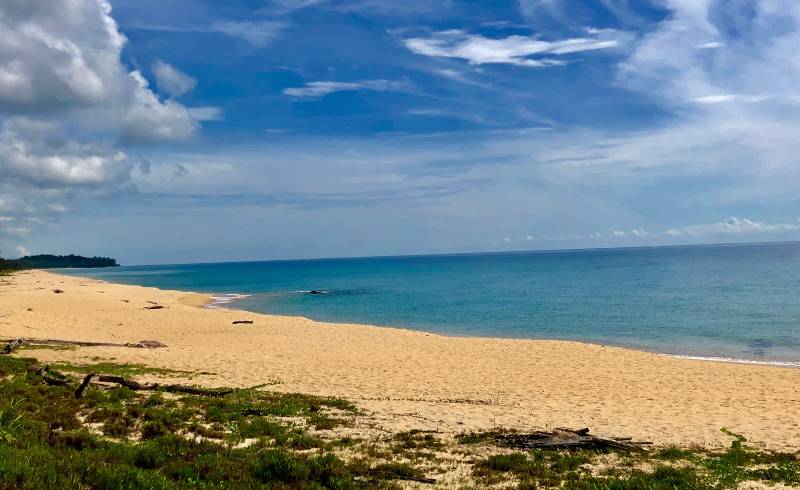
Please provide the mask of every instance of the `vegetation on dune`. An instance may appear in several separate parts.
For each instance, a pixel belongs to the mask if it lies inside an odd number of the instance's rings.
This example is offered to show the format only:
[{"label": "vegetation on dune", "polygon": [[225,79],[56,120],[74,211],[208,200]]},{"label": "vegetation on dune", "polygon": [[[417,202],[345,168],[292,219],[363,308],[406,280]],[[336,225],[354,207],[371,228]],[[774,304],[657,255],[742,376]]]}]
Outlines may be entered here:
[{"label": "vegetation on dune", "polygon": [[[390,488],[437,483],[450,487],[477,488],[494,487],[596,489],[730,489],[747,480],[791,485],[800,483],[800,461],[795,453],[770,453],[753,450],[742,437],[731,434],[733,441],[729,449],[717,453],[669,446],[637,454],[592,450],[562,451],[519,451],[499,446],[497,436],[505,431],[465,434],[454,439],[431,431],[412,430],[389,435],[366,431],[355,436],[354,428],[364,416],[353,404],[343,399],[245,389],[214,397],[132,391],[128,388],[92,385],[77,399],[74,385],[54,386],[46,384],[34,360],[0,355],[0,489],[87,488],[165,489],[198,488]],[[150,373],[143,366],[102,365],[70,366],[75,371],[104,369],[121,374]]]}]

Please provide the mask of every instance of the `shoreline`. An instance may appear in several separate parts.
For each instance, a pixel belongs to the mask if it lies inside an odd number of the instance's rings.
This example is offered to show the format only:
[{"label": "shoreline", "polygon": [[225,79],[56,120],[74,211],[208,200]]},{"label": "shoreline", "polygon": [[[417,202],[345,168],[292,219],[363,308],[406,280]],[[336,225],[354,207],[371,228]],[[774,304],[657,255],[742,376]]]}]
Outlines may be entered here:
[{"label": "shoreline", "polygon": [[[273,390],[345,397],[371,413],[377,425],[391,429],[422,428],[452,433],[502,426],[521,429],[556,427],[590,427],[599,434],[636,437],[661,444],[724,445],[730,440],[719,431],[723,426],[769,448],[800,448],[800,425],[797,421],[800,373],[795,367],[697,360],[577,341],[455,337],[400,328],[316,322],[303,317],[285,317],[224,308],[204,308],[212,295],[100,282],[92,279],[31,270],[6,277],[0,289],[0,308],[9,313],[0,322],[2,336],[121,342],[160,340],[169,348],[152,350],[111,348],[26,351],[44,362],[64,361],[89,363],[98,358],[192,372],[191,382],[209,386],[253,386],[268,382]],[[151,301],[165,307],[155,311],[144,309]],[[236,320],[254,321],[253,325],[231,325]],[[64,294],[51,292],[58,286]]]},{"label": "shoreline", "polygon": [[336,325],[358,325],[366,327],[381,328],[416,332],[448,338],[467,338],[483,340],[537,341],[573,342],[579,344],[616,348],[632,351],[665,356],[672,358],[697,361],[766,366],[794,369],[800,369],[800,360],[782,360],[774,359],[768,360],[728,357],[720,355],[714,355],[694,353],[688,354],[673,352],[669,352],[615,343],[606,343],[566,338],[530,337],[513,337],[474,335],[440,332],[401,326],[364,323],[354,323],[342,321],[330,322],[316,319],[302,315],[290,315],[256,311],[234,307],[237,301],[253,296],[248,293],[233,293],[199,292],[165,289],[153,286],[143,286],[135,284],[121,283],[111,283],[107,281],[79,275],[60,274],[46,270],[41,270],[51,274],[75,277],[102,283],[129,286],[153,288],[161,291],[208,296],[208,302],[199,306],[210,309],[228,309],[234,311],[241,311],[259,315],[301,319],[306,321]]}]

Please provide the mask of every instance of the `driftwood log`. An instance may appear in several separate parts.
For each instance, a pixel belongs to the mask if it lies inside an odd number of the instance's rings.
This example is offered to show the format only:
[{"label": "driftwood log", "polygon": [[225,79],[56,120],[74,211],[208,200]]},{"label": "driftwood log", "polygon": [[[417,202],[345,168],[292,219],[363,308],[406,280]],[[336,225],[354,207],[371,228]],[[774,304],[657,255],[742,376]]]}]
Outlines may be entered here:
[{"label": "driftwood log", "polygon": [[25,341],[22,339],[13,339],[8,341],[2,350],[2,354],[7,355],[12,353],[16,349],[24,345]]},{"label": "driftwood log", "polygon": [[[143,383],[116,375],[109,375],[90,373],[84,377],[74,394],[76,398],[81,398],[89,386],[94,382],[119,384],[135,391],[156,391],[214,397],[225,396],[235,390],[227,388],[206,388],[194,386],[175,384]],[[41,377],[47,385],[66,386],[72,383],[75,379],[44,366],[33,365],[30,370]]]},{"label": "driftwood log", "polygon": [[206,396],[223,396],[233,392],[233,389],[207,388],[175,384],[143,383],[115,375],[101,375],[96,376],[99,382],[115,383],[135,391],[164,391],[172,393],[176,393]]},{"label": "driftwood log", "polygon": [[26,338],[24,339],[5,339],[7,343],[2,352],[4,354],[9,354],[15,349],[25,344],[42,345],[67,346],[71,345],[85,347],[118,347],[141,348],[157,348],[168,347],[160,342],[152,340],[142,340],[138,342],[121,344],[117,343],[82,341],[61,340],[57,339],[46,339]]},{"label": "driftwood log", "polygon": [[605,438],[591,435],[588,428],[576,430],[563,428],[558,428],[550,432],[544,431],[522,434],[500,434],[494,437],[500,445],[517,449],[576,449],[580,448],[605,449],[612,449],[633,452],[643,451],[645,446],[653,443],[641,441],[635,442],[628,438]]}]

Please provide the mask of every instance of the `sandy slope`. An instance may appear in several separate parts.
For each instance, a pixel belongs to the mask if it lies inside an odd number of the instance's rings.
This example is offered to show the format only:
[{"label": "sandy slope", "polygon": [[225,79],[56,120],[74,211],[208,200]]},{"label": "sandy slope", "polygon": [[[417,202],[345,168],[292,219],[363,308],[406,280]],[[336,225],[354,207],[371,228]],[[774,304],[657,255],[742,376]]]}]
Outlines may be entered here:
[{"label": "sandy slope", "polygon": [[[0,283],[0,337],[27,337],[122,342],[156,339],[168,345],[165,349],[83,348],[71,351],[32,350],[25,353],[46,360],[90,360],[98,357],[182,370],[214,373],[192,377],[199,384],[244,386],[279,381],[273,389],[348,397],[373,414],[377,425],[394,431],[414,427],[456,432],[499,425],[523,428],[555,426],[590,427],[597,433],[642,438],[661,443],[720,444],[729,441],[718,431],[722,426],[744,434],[753,441],[775,448],[800,448],[800,369],[683,360],[661,355],[574,342],[457,338],[398,329],[315,322],[304,318],[261,315],[233,310],[197,308],[209,299],[206,295],[111,284],[35,271],[15,274]],[[163,310],[145,310],[149,300],[165,306]],[[254,320],[253,325],[232,325],[232,320]]]}]

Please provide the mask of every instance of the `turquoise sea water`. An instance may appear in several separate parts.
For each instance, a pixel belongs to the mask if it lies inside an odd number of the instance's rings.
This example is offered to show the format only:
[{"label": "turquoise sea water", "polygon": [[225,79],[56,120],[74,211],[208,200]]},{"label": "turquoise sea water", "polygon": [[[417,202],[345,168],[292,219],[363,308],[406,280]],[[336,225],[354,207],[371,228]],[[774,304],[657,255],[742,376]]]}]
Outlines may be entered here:
[{"label": "turquoise sea water", "polygon": [[[300,315],[323,321],[387,325],[455,335],[518,338],[568,339],[624,346],[680,355],[727,358],[772,362],[800,362],[800,243],[646,248],[571,251],[341,259],[123,267],[108,269],[61,271],[115,282],[214,293],[220,306],[277,314]],[[325,294],[308,294],[313,289]]]}]

